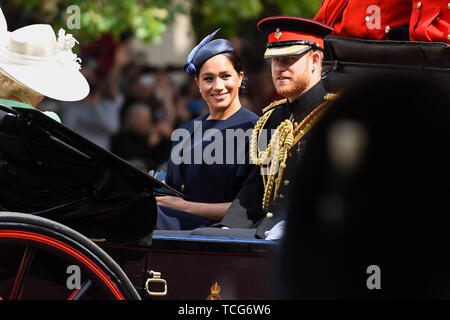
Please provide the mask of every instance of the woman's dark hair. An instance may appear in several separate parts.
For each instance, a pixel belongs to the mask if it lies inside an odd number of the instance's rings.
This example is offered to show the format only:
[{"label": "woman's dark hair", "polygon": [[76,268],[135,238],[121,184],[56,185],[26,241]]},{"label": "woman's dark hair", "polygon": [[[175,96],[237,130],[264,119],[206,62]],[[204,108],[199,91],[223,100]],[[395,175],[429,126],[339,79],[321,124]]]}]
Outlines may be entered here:
[{"label": "woman's dark hair", "polygon": [[[225,52],[221,54],[225,56],[226,56],[233,66],[237,73],[244,72],[244,77],[239,88],[239,94],[242,95],[246,94],[247,92],[248,83],[248,79],[244,68],[243,67],[241,60],[239,56],[236,51],[232,51],[230,52]],[[195,77],[199,78],[199,70],[202,68],[200,67],[198,71],[195,73]]]}]

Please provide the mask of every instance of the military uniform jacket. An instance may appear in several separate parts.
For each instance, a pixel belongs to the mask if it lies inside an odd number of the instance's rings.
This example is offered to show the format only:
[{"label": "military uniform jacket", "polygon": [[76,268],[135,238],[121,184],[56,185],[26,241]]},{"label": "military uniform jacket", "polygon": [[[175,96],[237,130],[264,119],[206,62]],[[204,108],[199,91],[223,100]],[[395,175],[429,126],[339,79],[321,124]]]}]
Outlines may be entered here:
[{"label": "military uniform jacket", "polygon": [[331,0],[323,0],[319,10],[314,19],[331,25],[334,29],[334,34],[339,36],[357,38],[384,40],[408,40],[408,26],[410,19],[412,8],[412,0]]},{"label": "military uniform jacket", "polygon": [[[287,166],[284,172],[282,182],[278,192],[278,196],[275,201],[270,202],[267,212],[262,211],[262,201],[264,190],[260,166],[255,166],[239,193],[233,201],[231,206],[226,213],[220,224],[230,228],[245,228],[256,229],[256,236],[260,238],[265,238],[264,232],[269,230],[279,222],[285,219],[285,215],[287,211],[289,202],[293,195],[291,190],[292,182],[306,145],[308,138],[308,134],[292,147],[286,163]],[[296,122],[300,122],[311,112],[322,103],[326,93],[323,81],[320,81],[306,93],[291,103],[286,100],[284,103],[279,104],[274,107],[275,109],[266,123],[264,129],[269,129],[268,132],[277,128],[281,122],[293,115]]]},{"label": "military uniform jacket", "polygon": [[338,36],[382,40],[403,40],[450,43],[450,1],[438,0],[398,0],[394,1],[380,0],[324,0],[314,19],[331,25],[334,29],[334,34]]}]

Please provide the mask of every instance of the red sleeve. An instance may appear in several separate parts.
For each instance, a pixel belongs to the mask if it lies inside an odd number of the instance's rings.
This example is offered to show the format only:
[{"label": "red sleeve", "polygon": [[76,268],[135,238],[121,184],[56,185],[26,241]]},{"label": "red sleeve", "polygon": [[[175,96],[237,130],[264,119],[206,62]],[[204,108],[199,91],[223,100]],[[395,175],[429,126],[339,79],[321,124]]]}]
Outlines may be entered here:
[{"label": "red sleeve", "polygon": [[339,36],[357,38],[373,39],[380,40],[389,38],[388,34],[394,27],[398,27],[409,23],[412,7],[412,0],[323,0],[315,19],[331,25],[334,29],[334,34]]},{"label": "red sleeve", "polygon": [[334,26],[338,22],[342,20],[342,13],[347,5],[349,0],[323,0],[321,4],[320,8],[314,19],[325,23],[329,25]]},{"label": "red sleeve", "polygon": [[450,2],[439,0],[413,0],[413,5],[410,23],[410,41],[444,42],[450,45]]}]

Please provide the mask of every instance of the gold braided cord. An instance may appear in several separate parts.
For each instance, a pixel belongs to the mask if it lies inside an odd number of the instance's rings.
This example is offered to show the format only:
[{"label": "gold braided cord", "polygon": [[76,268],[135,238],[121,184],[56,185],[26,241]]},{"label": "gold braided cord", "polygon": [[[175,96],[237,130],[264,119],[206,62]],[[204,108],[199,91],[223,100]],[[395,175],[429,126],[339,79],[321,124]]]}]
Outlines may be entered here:
[{"label": "gold braided cord", "polygon": [[288,101],[286,97],[285,99],[278,100],[273,102],[268,106],[263,109],[263,113],[265,113],[269,110],[279,105],[286,103]]},{"label": "gold braided cord", "polygon": [[[270,117],[274,109],[273,109],[263,115],[256,123],[252,133],[250,144],[250,158],[253,163],[261,167],[261,170],[263,170],[263,166],[268,163],[268,160],[270,156],[270,146],[263,152],[259,150],[260,135],[267,121]],[[264,186],[266,184],[264,172],[261,171]]]},{"label": "gold braided cord", "polygon": [[286,167],[286,163],[288,155],[289,150],[291,149],[294,144],[295,146],[294,132],[295,132],[292,125],[292,122],[288,120],[285,120],[285,122],[289,122],[291,124],[290,126],[286,125],[282,128],[285,132],[285,136],[284,143],[282,147],[279,154],[280,158],[280,166],[278,176],[276,180],[274,193],[273,200],[276,200],[276,198],[278,194],[278,190],[280,186],[283,173]]},{"label": "gold braided cord", "polygon": [[[281,184],[288,156],[290,149],[300,141],[320,118],[325,111],[328,102],[336,96],[335,94],[327,94],[324,98],[324,102],[313,110],[310,114],[303,119],[302,122],[294,127],[291,120],[284,120],[276,129],[270,141],[266,151],[260,152],[258,147],[260,131],[264,126],[270,116],[271,112],[264,114],[258,127],[255,127],[252,137],[250,152],[251,159],[261,167],[264,187],[264,194],[262,204],[262,209],[267,212],[273,192],[273,201],[277,199],[278,195],[278,191]],[[263,170],[269,175],[266,183]]]},{"label": "gold braided cord", "polygon": [[287,158],[288,152],[292,145],[293,141],[293,126],[291,121],[285,120],[276,129],[269,145],[274,146],[273,155],[267,169],[268,169],[268,180],[265,185],[265,189],[263,199],[263,209],[266,210],[269,204],[270,200],[270,196],[275,185],[275,190],[277,190],[277,186],[275,183],[275,179],[279,171],[284,169],[286,167],[285,160]]},{"label": "gold braided cord", "polygon": [[250,158],[252,162],[259,166],[265,165],[268,159],[268,154],[270,151],[269,147],[264,151],[260,151],[258,143],[260,139],[260,134],[262,133],[262,129],[265,125],[267,121],[270,117],[274,109],[273,109],[263,115],[256,123],[252,133],[250,144]]},{"label": "gold braided cord", "polygon": [[257,122],[253,130],[251,138],[250,147],[250,158],[252,162],[259,166],[267,164],[269,160],[270,156],[270,142],[265,151],[260,151],[259,148],[260,134],[261,136],[262,130],[260,129],[264,128],[267,121],[275,109],[275,107],[282,104],[287,102],[287,99],[283,99],[274,102],[270,104],[270,105],[263,109],[263,115]]}]

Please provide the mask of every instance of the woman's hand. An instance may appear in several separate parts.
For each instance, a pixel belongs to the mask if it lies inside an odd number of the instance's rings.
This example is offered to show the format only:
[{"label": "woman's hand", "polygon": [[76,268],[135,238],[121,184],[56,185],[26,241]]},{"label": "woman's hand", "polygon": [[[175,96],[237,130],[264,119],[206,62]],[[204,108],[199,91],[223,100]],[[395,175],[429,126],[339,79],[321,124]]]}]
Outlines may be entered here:
[{"label": "woman's hand", "polygon": [[188,201],[180,197],[166,196],[157,196],[156,199],[157,205],[166,207],[187,212],[212,220],[216,221],[220,221],[224,216],[227,210],[231,206],[231,202],[223,203],[204,203]]},{"label": "woman's hand", "polygon": [[184,199],[180,197],[168,196],[157,196],[156,199],[157,205],[167,207],[174,209],[183,211],[187,211],[187,206],[188,202],[184,200]]}]

